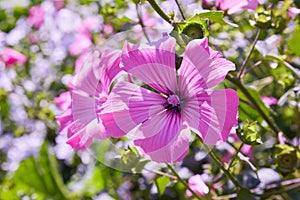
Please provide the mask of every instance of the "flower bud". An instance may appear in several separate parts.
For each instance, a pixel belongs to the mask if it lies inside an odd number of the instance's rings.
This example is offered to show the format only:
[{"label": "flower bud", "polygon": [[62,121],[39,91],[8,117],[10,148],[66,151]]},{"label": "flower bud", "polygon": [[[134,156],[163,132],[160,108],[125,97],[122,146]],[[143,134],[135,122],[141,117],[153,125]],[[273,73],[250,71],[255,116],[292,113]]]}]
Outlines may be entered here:
[{"label": "flower bud", "polygon": [[265,10],[265,9],[261,7],[259,8],[258,8],[255,14],[255,26],[256,26],[260,28],[265,29],[270,28],[272,24],[272,19],[271,10]]},{"label": "flower bud", "polygon": [[242,128],[237,131],[237,134],[241,141],[246,144],[251,145],[253,145],[262,144],[261,137],[260,133],[257,130],[257,126],[256,122],[251,122],[253,123],[246,123]]},{"label": "flower bud", "polygon": [[288,144],[277,144],[279,145],[275,145],[272,149],[272,156],[276,165],[277,169],[283,173],[287,173],[292,172],[299,167],[299,161],[300,155],[299,157],[299,152],[295,147],[287,145]]},{"label": "flower bud", "polygon": [[205,30],[202,24],[196,23],[197,22],[192,22],[190,23],[189,23],[183,28],[182,33],[188,36],[193,39],[199,39],[203,38],[205,34]]}]

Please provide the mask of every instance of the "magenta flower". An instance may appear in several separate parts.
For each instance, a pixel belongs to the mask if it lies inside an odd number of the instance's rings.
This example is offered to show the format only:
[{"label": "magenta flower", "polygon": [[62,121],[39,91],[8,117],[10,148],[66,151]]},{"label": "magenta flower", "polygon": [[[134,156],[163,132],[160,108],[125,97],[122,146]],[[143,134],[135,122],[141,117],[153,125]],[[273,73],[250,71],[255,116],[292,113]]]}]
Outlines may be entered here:
[{"label": "magenta flower", "polygon": [[266,106],[269,107],[272,105],[276,105],[277,103],[277,99],[273,97],[262,96],[261,99]]},{"label": "magenta flower", "polygon": [[221,10],[226,11],[229,15],[235,13],[239,12],[243,10],[254,10],[257,8],[258,4],[258,0],[216,0],[216,6],[220,7]]},{"label": "magenta flower", "polygon": [[11,48],[6,47],[6,48],[3,49],[2,54],[2,59],[6,65],[12,65],[16,63],[22,64],[26,63],[27,59],[27,57],[23,54]]},{"label": "magenta flower", "polygon": [[134,139],[134,144],[138,146],[153,160],[159,162],[174,162],[182,160],[186,155],[188,151],[190,135],[191,130],[200,136],[206,144],[215,144],[220,141],[226,141],[233,125],[237,124],[237,113],[239,101],[236,93],[233,89],[219,90],[211,90],[209,89],[219,84],[225,77],[229,70],[235,70],[235,65],[224,59],[215,51],[208,47],[208,39],[194,40],[189,43],[184,54],[181,66],[177,72],[175,66],[175,46],[176,42],[174,38],[165,37],[159,41],[145,45],[139,45],[125,44],[122,55],[122,69],[144,82],[151,88],[151,90],[128,82],[120,82],[116,84],[103,107],[102,113],[100,116],[107,131],[110,131],[112,137],[120,137],[126,134]]},{"label": "magenta flower", "polygon": [[288,9],[288,13],[291,18],[293,19],[298,15],[300,14],[300,9],[295,7],[289,7]]},{"label": "magenta flower", "polygon": [[88,60],[82,68],[80,72],[74,76],[72,92],[71,94],[72,106],[65,111],[63,115],[57,117],[57,120],[60,125],[60,132],[69,134],[67,143],[71,145],[75,149],[80,150],[89,147],[93,138],[105,139],[109,136],[106,134],[98,115],[102,111],[101,106],[106,100],[109,93],[110,86],[120,71],[119,65],[120,61],[120,52],[107,50],[102,52],[95,50]]},{"label": "magenta flower", "polygon": [[43,25],[44,21],[45,12],[43,8],[41,7],[43,6],[34,6],[30,8],[29,13],[28,21],[29,23],[30,24],[36,28],[40,28]]},{"label": "magenta flower", "polygon": [[[209,190],[208,186],[205,184],[201,177],[201,175],[197,174],[189,178],[188,183],[189,186],[195,193],[200,195],[203,196],[207,194],[208,194]],[[192,195],[192,193],[188,190],[186,190],[186,195],[189,197],[193,196]]]}]

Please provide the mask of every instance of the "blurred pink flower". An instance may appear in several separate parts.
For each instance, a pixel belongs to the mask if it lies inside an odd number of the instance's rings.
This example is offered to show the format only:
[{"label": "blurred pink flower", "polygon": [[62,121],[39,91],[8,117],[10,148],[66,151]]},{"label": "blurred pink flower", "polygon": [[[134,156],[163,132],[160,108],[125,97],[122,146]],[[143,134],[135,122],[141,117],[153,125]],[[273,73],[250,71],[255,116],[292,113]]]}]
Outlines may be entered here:
[{"label": "blurred pink flower", "polygon": [[100,22],[99,18],[98,18],[95,16],[89,16],[91,17],[87,17],[83,22],[83,23],[79,28],[79,33],[83,34],[87,34],[88,35],[93,31],[99,28],[100,28]]},{"label": "blurred pink flower", "polygon": [[74,42],[69,46],[69,50],[70,54],[74,56],[74,55],[78,55],[82,53],[84,51],[88,49],[92,44],[91,38],[88,35],[79,33],[77,34],[76,34]]},{"label": "blurred pink flower", "polygon": [[[209,190],[208,186],[207,186],[203,180],[202,181],[201,175],[197,174],[189,178],[188,183],[189,186],[195,193],[200,195],[203,196],[207,194],[208,194]],[[190,196],[191,198],[192,194],[190,190],[186,190],[186,194],[189,198]]]},{"label": "blurred pink flower", "polygon": [[295,7],[289,7],[288,9],[288,13],[291,18],[293,19],[298,15],[300,14],[300,9]]},{"label": "blurred pink flower", "polygon": [[108,50],[100,52],[99,50],[95,50],[88,58],[85,65],[81,68],[80,72],[74,77],[71,96],[72,106],[67,109],[64,114],[56,118],[60,126],[60,131],[62,134],[67,133],[68,139],[67,143],[71,145],[73,148],[78,150],[87,148],[91,143],[93,138],[105,139],[109,136],[105,134],[104,129],[98,115],[102,110],[101,106],[106,101],[110,88],[112,82],[120,71],[119,65],[120,61],[120,53],[122,52]]},{"label": "blurred pink flower", "polygon": [[62,111],[66,111],[67,109],[71,107],[71,92],[68,91],[66,92],[61,93],[58,97],[54,98],[54,101],[53,101]]},{"label": "blurred pink flower", "polygon": [[239,12],[246,9],[250,10],[254,10],[257,8],[258,4],[258,0],[216,0],[216,6],[219,6],[221,10],[226,11],[229,15],[235,13]]},{"label": "blurred pink flower", "polygon": [[83,66],[83,65],[85,61],[88,57],[90,55],[89,51],[86,51],[81,54],[80,55],[76,60],[75,63],[75,72],[78,73]]},{"label": "blurred pink flower", "polygon": [[57,11],[64,7],[65,6],[65,2],[64,1],[66,0],[54,0],[54,6],[56,10]]},{"label": "blurred pink flower", "polygon": [[123,70],[141,80],[158,92],[152,91],[128,82],[120,82],[115,85],[107,100],[104,104],[104,109],[100,116],[106,129],[111,132],[111,137],[120,137],[126,134],[134,138],[134,144],[140,147],[146,155],[156,162],[174,162],[181,161],[187,154],[189,147],[189,142],[191,130],[197,133],[203,140],[206,144],[215,144],[219,141],[226,141],[233,125],[237,124],[237,113],[239,101],[236,93],[233,89],[219,90],[209,90],[223,81],[228,71],[236,69],[234,64],[222,58],[220,54],[209,47],[207,38],[199,40],[194,40],[189,43],[184,54],[181,66],[176,74],[175,57],[175,39],[170,37],[164,37],[159,41],[145,45],[134,45],[126,43],[123,50],[122,57]]},{"label": "blurred pink flower", "polygon": [[269,106],[277,104],[277,99],[273,97],[269,97],[263,96],[261,98],[265,105],[269,107]]},{"label": "blurred pink flower", "polygon": [[45,12],[43,8],[41,7],[43,6],[34,6],[30,8],[29,13],[28,21],[29,23],[30,24],[36,28],[40,28],[43,25],[44,21]]},{"label": "blurred pink flower", "polygon": [[27,57],[23,54],[11,48],[6,47],[6,48],[3,49],[1,57],[3,61],[4,61],[7,66],[12,65],[16,63],[22,64],[26,63],[27,59]]}]

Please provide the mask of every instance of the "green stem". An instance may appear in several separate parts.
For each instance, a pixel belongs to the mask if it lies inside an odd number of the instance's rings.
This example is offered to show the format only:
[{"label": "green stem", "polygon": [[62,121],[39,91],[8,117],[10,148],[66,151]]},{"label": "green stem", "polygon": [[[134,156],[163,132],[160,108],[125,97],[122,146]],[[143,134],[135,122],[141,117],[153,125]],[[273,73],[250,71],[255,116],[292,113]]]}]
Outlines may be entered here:
[{"label": "green stem", "polygon": [[234,156],[229,164],[228,168],[226,169],[229,171],[233,164],[236,159],[237,159],[238,155],[238,154],[241,150],[244,144],[245,143],[241,143],[241,144],[237,150],[236,148],[236,152]]},{"label": "green stem", "polygon": [[189,186],[179,175],[171,165],[167,163],[167,165],[168,167],[177,178],[185,187],[187,189],[193,194],[193,196],[199,200],[204,200],[206,199],[196,194]]},{"label": "green stem", "polygon": [[244,72],[246,65],[248,62],[254,49],[259,37],[261,32],[261,29],[259,29],[256,35],[253,43],[249,53],[248,55],[242,64],[242,65],[238,74],[237,78],[240,79]]},{"label": "green stem", "polygon": [[160,7],[156,2],[155,0],[148,0],[148,1],[154,10],[166,21],[171,24],[172,24],[172,20],[171,19]]},{"label": "green stem", "polygon": [[218,167],[219,168],[223,171],[223,172],[231,181],[235,186],[237,189],[238,190],[243,187],[239,184],[239,183],[234,177],[223,165],[220,161],[220,160],[216,154],[215,153],[213,149],[209,149],[209,147],[205,144],[203,142],[203,145],[205,149],[211,158]]},{"label": "green stem", "polygon": [[145,26],[139,12],[138,5],[137,3],[136,6],[136,10],[140,26],[142,27],[143,34],[144,34],[146,38],[149,43],[151,42],[147,33],[145,29]]},{"label": "green stem", "polygon": [[264,119],[273,131],[276,134],[280,132],[280,130],[277,126],[277,125],[273,123],[271,119],[267,116],[256,101],[249,92],[240,81],[236,79],[229,75],[225,78],[228,80],[239,88],[248,99],[250,101],[251,101],[254,106],[259,113]]}]

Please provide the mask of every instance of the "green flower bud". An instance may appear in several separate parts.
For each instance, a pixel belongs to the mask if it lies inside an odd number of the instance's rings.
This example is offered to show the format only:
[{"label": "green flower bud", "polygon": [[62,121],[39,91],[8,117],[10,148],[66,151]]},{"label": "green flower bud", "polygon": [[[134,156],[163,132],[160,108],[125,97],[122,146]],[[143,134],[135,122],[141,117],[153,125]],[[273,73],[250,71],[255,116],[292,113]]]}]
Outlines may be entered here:
[{"label": "green flower bud", "polygon": [[274,145],[276,146],[272,148],[272,156],[276,166],[278,170],[282,172],[283,173],[288,173],[292,172],[299,167],[299,152],[295,147],[284,144],[277,144],[279,145]]},{"label": "green flower bud", "polygon": [[255,16],[255,26],[260,27],[258,28],[266,29],[271,27],[272,25],[272,19],[271,10],[265,10],[264,8],[260,7],[259,7],[256,12],[254,18]]},{"label": "green flower bud", "polygon": [[237,134],[239,138],[240,138],[242,142],[249,145],[253,145],[262,144],[261,137],[260,133],[257,130],[257,126],[256,122],[250,122],[252,123],[247,123],[241,128],[237,131]]},{"label": "green flower bud", "polygon": [[192,22],[190,23],[189,23],[183,28],[182,33],[188,36],[193,39],[200,39],[204,37],[205,33],[205,29],[202,24],[196,23],[197,22]]}]

